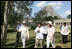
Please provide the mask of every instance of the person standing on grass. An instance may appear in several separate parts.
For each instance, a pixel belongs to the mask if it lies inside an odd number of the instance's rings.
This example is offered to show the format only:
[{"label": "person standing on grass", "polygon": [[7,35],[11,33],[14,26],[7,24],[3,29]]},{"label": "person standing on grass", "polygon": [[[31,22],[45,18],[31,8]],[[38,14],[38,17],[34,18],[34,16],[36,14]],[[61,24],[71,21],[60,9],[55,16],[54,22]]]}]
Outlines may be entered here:
[{"label": "person standing on grass", "polygon": [[38,45],[40,41],[40,47],[43,48],[43,31],[44,33],[42,26],[41,28],[41,23],[39,23],[35,30],[36,37],[35,42],[35,47],[33,48],[38,48]]},{"label": "person standing on grass", "polygon": [[26,40],[29,40],[29,31],[27,25],[26,27],[26,23],[27,22],[23,21],[23,25],[19,30],[20,33],[21,31],[21,36],[23,47],[24,48],[25,48],[25,44]]},{"label": "person standing on grass", "polygon": [[44,34],[44,39],[46,39],[47,35],[47,27],[46,23],[43,23],[42,28],[43,26],[44,31],[43,36]]},{"label": "person standing on grass", "polygon": [[21,24],[19,20],[16,28],[17,33],[16,38],[16,43],[15,47],[17,47],[19,42],[19,37],[20,39],[21,32],[19,32],[19,28],[20,29],[22,25]]},{"label": "person standing on grass", "polygon": [[51,42],[52,47],[55,48],[55,43],[54,38],[55,28],[53,26],[52,22],[50,20],[47,25],[48,26],[47,31],[48,35],[47,33],[47,47],[48,49]]},{"label": "person standing on grass", "polygon": [[69,33],[69,29],[67,25],[66,26],[66,22],[64,22],[62,27],[61,30],[62,39],[63,43],[66,43],[67,41],[67,36]]}]

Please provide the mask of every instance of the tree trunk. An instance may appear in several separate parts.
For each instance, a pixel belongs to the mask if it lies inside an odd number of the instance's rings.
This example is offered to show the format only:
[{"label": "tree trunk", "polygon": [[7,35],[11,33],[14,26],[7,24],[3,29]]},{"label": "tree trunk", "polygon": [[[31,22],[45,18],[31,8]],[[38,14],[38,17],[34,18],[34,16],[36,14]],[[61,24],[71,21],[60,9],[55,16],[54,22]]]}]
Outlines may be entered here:
[{"label": "tree trunk", "polygon": [[2,29],[1,38],[1,47],[5,46],[7,37],[7,17],[8,5],[8,1],[6,1],[5,6],[4,17],[4,24]]}]

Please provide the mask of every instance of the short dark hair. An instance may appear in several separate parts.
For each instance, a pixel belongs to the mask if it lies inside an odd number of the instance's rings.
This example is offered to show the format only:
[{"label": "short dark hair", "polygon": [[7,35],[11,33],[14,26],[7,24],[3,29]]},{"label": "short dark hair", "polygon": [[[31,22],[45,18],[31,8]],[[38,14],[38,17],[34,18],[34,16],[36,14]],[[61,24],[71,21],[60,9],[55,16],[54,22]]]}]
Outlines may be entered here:
[{"label": "short dark hair", "polygon": [[65,24],[66,24],[66,22],[62,23]]},{"label": "short dark hair", "polygon": [[41,25],[43,24],[41,23],[37,23]]}]

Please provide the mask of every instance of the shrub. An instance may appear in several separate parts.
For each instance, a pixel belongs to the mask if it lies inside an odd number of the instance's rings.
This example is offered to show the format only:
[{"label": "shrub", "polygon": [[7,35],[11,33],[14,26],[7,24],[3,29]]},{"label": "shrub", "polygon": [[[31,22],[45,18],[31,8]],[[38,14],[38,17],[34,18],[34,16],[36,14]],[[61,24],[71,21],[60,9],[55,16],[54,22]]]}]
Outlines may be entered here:
[{"label": "shrub", "polygon": [[34,29],[38,26],[36,25],[31,25],[31,29],[35,30]]}]

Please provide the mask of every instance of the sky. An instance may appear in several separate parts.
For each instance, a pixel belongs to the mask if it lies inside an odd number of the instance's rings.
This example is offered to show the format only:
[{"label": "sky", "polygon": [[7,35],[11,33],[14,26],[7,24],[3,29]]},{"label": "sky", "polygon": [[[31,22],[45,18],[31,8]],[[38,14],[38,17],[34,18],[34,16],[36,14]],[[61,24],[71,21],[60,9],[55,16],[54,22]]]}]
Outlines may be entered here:
[{"label": "sky", "polygon": [[71,1],[34,1],[32,9],[32,17],[34,17],[34,13],[36,13],[44,7],[50,5],[53,7],[55,12],[59,14],[62,18],[66,18],[67,16],[67,15],[71,14]]}]

